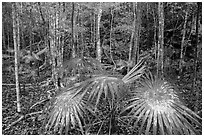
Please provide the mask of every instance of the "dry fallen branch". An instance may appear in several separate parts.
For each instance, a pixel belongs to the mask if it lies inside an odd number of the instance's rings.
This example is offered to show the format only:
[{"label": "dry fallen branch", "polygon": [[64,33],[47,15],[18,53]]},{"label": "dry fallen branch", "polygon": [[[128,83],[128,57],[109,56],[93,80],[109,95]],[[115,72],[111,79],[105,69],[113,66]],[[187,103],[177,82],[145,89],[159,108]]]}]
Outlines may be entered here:
[{"label": "dry fallen branch", "polygon": [[37,102],[33,105],[29,108],[31,109],[34,108],[36,106],[45,102],[49,100],[50,99],[46,99],[42,100],[38,102]]},{"label": "dry fallen branch", "polygon": [[36,111],[38,112],[33,112],[25,115],[21,115],[18,119],[10,124],[5,130],[7,130],[11,128],[11,127],[15,125],[26,117],[29,116],[35,115],[36,114],[40,114],[44,112],[42,111]]}]

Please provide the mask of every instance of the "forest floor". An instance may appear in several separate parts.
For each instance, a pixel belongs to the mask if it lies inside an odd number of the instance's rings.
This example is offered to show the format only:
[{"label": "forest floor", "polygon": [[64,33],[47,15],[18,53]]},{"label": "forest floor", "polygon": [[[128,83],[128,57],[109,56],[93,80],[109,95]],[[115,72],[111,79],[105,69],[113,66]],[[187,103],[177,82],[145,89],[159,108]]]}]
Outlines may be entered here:
[{"label": "forest floor", "polygon": [[[20,79],[22,84],[23,82],[25,86],[24,88],[21,83],[20,88],[20,93],[21,109],[22,113],[21,114],[17,113],[16,102],[16,95],[15,82],[14,75],[3,73],[2,80],[2,134],[7,135],[37,135],[42,134],[41,130],[43,126],[42,113],[43,107],[46,103],[40,104],[37,103],[41,101],[46,100],[48,97],[48,92],[46,92],[50,90],[54,87],[52,85],[43,87],[38,85],[32,84],[34,83],[32,79],[24,78]],[[183,101],[186,105],[189,108],[193,110],[194,108],[195,100],[195,93],[194,93],[188,88],[191,88],[191,81],[187,80],[187,76],[185,81],[188,81],[188,83],[184,83],[186,82],[180,80],[180,85],[183,84],[182,89],[183,87],[183,92],[181,96]],[[199,90],[201,90],[201,95],[199,100],[197,100],[199,104],[198,108],[200,110],[198,114],[202,117],[202,94],[201,83],[199,82],[198,84],[200,88]],[[32,115],[27,115],[27,114],[31,114]],[[47,79],[46,76],[45,79]]]},{"label": "forest floor", "polygon": [[[7,135],[36,135],[41,134],[39,130],[42,126],[43,121],[38,118],[39,117],[43,109],[43,105],[36,103],[47,98],[47,92],[45,91],[50,90],[38,86],[34,84],[32,84],[32,80],[27,79],[23,79],[25,80],[20,82],[24,83],[25,87],[23,87],[21,83],[20,86],[20,92],[21,114],[17,113],[16,100],[16,90],[15,86],[14,73],[13,75],[3,74],[2,79],[2,134]],[[26,114],[31,114],[29,115]]]}]

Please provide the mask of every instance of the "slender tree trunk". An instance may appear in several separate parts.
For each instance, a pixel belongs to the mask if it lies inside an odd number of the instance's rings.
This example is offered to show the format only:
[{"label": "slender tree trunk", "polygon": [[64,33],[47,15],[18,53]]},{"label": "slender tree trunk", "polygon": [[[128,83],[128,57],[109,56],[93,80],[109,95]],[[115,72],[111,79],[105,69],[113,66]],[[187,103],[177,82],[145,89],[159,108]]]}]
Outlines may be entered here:
[{"label": "slender tree trunk", "polygon": [[[137,3],[133,2],[133,29],[131,35],[131,37],[129,47],[129,55],[128,62],[131,62],[132,60],[132,55],[133,57],[132,53],[133,55],[133,48],[134,44],[133,41],[135,32],[136,28],[135,30],[136,24],[136,15],[135,11],[137,10],[135,10],[137,6]],[[130,69],[130,68],[128,65],[128,73]]]},{"label": "slender tree trunk", "polygon": [[29,39],[30,49],[30,54],[32,57],[32,40],[33,42],[32,30],[33,26],[32,28],[33,25],[32,20],[32,7],[30,10],[30,30],[29,31],[30,35]]},{"label": "slender tree trunk", "polygon": [[76,56],[76,47],[75,43],[76,45],[75,40],[75,5],[73,1],[72,4],[72,14],[71,23],[72,27],[71,25],[72,31],[72,58],[75,58]]},{"label": "slender tree trunk", "polygon": [[135,8],[136,12],[135,10],[136,16],[135,30],[134,39],[134,43],[133,41],[134,45],[133,52],[133,56],[132,61],[133,59],[133,65],[134,65],[138,62],[139,54],[139,46],[140,36],[141,20],[141,9],[142,3],[140,2],[138,2],[136,7]]},{"label": "slender tree trunk", "polygon": [[93,43],[95,48],[96,46],[96,24],[97,20],[96,22],[96,16],[94,11],[93,16]]},{"label": "slender tree trunk", "polygon": [[7,49],[11,48],[10,47],[10,32],[8,32],[7,35]]},{"label": "slender tree trunk", "polygon": [[197,75],[197,70],[198,54],[199,39],[198,35],[199,37],[198,31],[199,23],[198,25],[199,19],[200,10],[202,9],[202,4],[201,2],[197,2],[197,10],[196,25],[196,41],[195,54],[194,52],[195,57],[194,62],[194,72],[193,87],[193,92],[197,93],[196,94],[196,103],[194,109],[197,114],[198,112],[198,108],[199,104],[198,100],[199,101],[200,94],[199,93],[199,89],[198,91],[196,87]]},{"label": "slender tree trunk", "polygon": [[[81,51],[80,56],[83,57],[84,47],[85,49],[84,44],[84,42],[83,38],[84,40],[83,32],[84,31],[80,32],[81,42],[80,46],[82,47]],[[79,23],[80,21],[80,27],[83,28],[84,26],[83,25],[83,21],[81,17]],[[80,6],[81,11],[82,9],[81,4]],[[92,31],[91,32],[92,34]],[[92,41],[91,42],[92,44]]]},{"label": "slender tree trunk", "polygon": [[179,65],[179,75],[181,75],[183,66],[183,58],[184,52],[183,54],[184,50],[185,41],[186,29],[188,14],[188,9],[187,7],[186,16],[185,14],[185,19],[183,28],[182,32],[183,30],[183,34],[181,44],[180,60]]},{"label": "slender tree trunk", "polygon": [[16,100],[17,106],[17,112],[21,112],[20,96],[19,82],[18,69],[18,48],[20,43],[19,38],[19,19],[17,10],[17,6],[16,3],[13,3],[12,6],[12,11],[13,27],[13,38],[14,42],[15,58],[15,74],[16,86],[16,90],[17,102]]},{"label": "slender tree trunk", "polygon": [[48,15],[50,15],[49,18],[50,22],[49,23],[49,28],[50,42],[49,40],[50,44],[50,49],[52,69],[52,77],[56,90],[60,89],[59,88],[58,79],[57,64],[57,61],[58,63],[57,59],[59,55],[58,56],[56,37],[56,8],[52,8],[49,10],[53,11]]},{"label": "slender tree trunk", "polygon": [[3,21],[2,24],[2,47],[5,47],[6,49],[6,44],[5,33],[4,26],[5,28]]},{"label": "slender tree trunk", "polygon": [[115,68],[116,66],[116,64],[113,58],[112,53],[112,26],[113,22],[114,12],[111,6],[111,13],[110,26],[110,56],[112,61],[114,65]]},{"label": "slender tree trunk", "polygon": [[[153,12],[154,26],[154,39],[155,53],[155,59],[157,59],[157,51],[158,53],[157,46],[157,38],[156,40],[157,36],[157,16],[156,18],[155,8],[153,8]],[[156,5],[156,4],[155,3],[155,5]]]},{"label": "slender tree trunk", "polygon": [[163,51],[164,37],[164,14],[163,3],[161,2],[159,2],[158,7],[159,21],[159,25],[158,40],[158,49],[157,64],[157,76],[159,77],[163,77],[163,67],[164,69],[163,63],[164,59],[163,61],[163,53],[164,49]]},{"label": "slender tree trunk", "polygon": [[90,43],[93,43],[93,26],[94,26],[92,22],[93,22],[92,17],[94,14],[94,12],[93,14],[91,10],[90,17],[90,23],[91,21],[90,28]]},{"label": "slender tree trunk", "polygon": [[97,60],[99,60],[101,62],[102,55],[102,51],[100,43],[100,22],[102,14],[102,9],[101,5],[102,7],[101,3],[102,4],[100,1],[99,6],[97,20],[97,28],[96,32],[97,30],[96,34],[97,44],[96,50],[97,54],[97,58],[96,56]]}]

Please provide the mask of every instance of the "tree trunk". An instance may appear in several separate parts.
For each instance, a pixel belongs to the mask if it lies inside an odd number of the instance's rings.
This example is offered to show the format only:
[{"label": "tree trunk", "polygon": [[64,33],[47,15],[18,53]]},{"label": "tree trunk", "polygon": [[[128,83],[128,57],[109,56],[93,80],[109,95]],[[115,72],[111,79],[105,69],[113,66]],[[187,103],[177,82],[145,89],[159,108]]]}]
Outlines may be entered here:
[{"label": "tree trunk", "polygon": [[75,5],[73,1],[72,4],[72,12],[71,21],[72,35],[72,58],[75,58],[76,56],[76,49],[75,36],[75,29],[76,31],[75,26],[75,13],[74,15],[75,11]]},{"label": "tree trunk", "polygon": [[[136,24],[136,15],[135,11],[137,10],[135,10],[137,6],[137,3],[133,2],[133,30],[132,30],[130,42],[129,47],[129,57],[128,62],[131,62],[132,60],[132,58],[133,54],[132,56],[133,52],[133,45],[134,47],[133,41],[135,32],[136,28],[135,30]],[[130,68],[128,65],[128,71],[129,73]]]},{"label": "tree trunk", "polygon": [[97,57],[96,57],[98,61],[100,61],[101,63],[102,51],[100,43],[100,22],[102,14],[102,9],[101,5],[102,7],[101,3],[102,4],[100,1],[99,6],[97,17],[97,28],[96,32],[97,30],[96,35],[96,39],[97,43],[96,47],[97,45],[96,49]]},{"label": "tree trunk", "polygon": [[57,45],[56,39],[57,41],[56,34],[56,18],[57,20],[56,13],[56,8],[51,8],[50,11],[53,11],[48,15],[50,15],[49,18],[49,28],[50,42],[49,40],[50,44],[50,52],[51,56],[52,72],[52,77],[55,87],[56,91],[57,90],[59,89],[58,78],[57,65],[57,61],[58,63],[57,59],[59,55],[58,56]]},{"label": "tree trunk", "polygon": [[19,82],[18,69],[18,49],[20,48],[18,48],[20,44],[19,29],[19,16],[17,10],[17,6],[16,4],[18,3],[13,3],[12,6],[12,11],[13,27],[13,37],[14,43],[15,59],[15,74],[16,86],[16,90],[17,102],[16,100],[17,106],[17,112],[21,112],[20,96]]},{"label": "tree trunk", "polygon": [[[82,48],[80,52],[80,56],[83,57],[84,49],[85,49],[84,44],[84,35],[83,37],[84,32],[82,31],[81,33],[80,31],[81,43],[80,45]],[[80,27],[83,28],[84,26],[83,27],[83,22],[82,18],[80,18],[79,23],[80,23]],[[79,10],[82,10],[81,4],[79,8],[81,9]],[[82,14],[82,13],[81,12],[81,14]],[[91,32],[92,34],[92,31]],[[91,42],[90,41],[90,43],[91,43]]]},{"label": "tree trunk", "polygon": [[3,21],[2,22],[2,49],[4,46],[6,50],[6,42],[5,35],[5,31],[4,28],[5,30],[4,26],[5,28]]},{"label": "tree trunk", "polygon": [[30,35],[29,39],[30,49],[30,54],[32,57],[32,43],[33,39],[32,30],[33,26],[32,19],[33,21],[32,16],[32,7],[30,10],[30,30],[29,31]]},{"label": "tree trunk", "polygon": [[163,67],[164,69],[163,62],[163,53],[164,49],[163,51],[164,37],[164,12],[163,3],[161,2],[159,2],[158,6],[159,22],[158,38],[158,49],[157,64],[157,76],[162,78],[163,76]]},{"label": "tree trunk", "polygon": [[181,44],[180,60],[179,65],[179,75],[181,75],[183,66],[183,58],[184,52],[183,54],[184,50],[185,41],[186,29],[188,14],[188,8],[187,6],[187,11],[186,12],[184,24],[183,28],[182,32],[183,30],[183,34]]},{"label": "tree trunk", "polygon": [[95,48],[96,46],[96,24],[97,20],[96,22],[96,16],[94,11],[93,14],[93,44]]},{"label": "tree trunk", "polygon": [[136,7],[135,8],[136,12],[135,10],[136,15],[135,30],[134,38],[134,42],[132,43],[134,43],[133,47],[134,45],[133,52],[133,59],[132,57],[133,65],[134,65],[138,62],[139,56],[139,46],[140,36],[141,20],[141,9],[142,3],[140,2],[138,2]]},{"label": "tree trunk", "polygon": [[[154,44],[155,48],[154,46],[155,50],[155,59],[157,59],[157,51],[158,53],[157,48],[157,42],[158,42],[156,38],[157,38],[157,19],[155,11],[155,8],[153,8],[153,12],[154,26]],[[157,4],[153,4],[155,5]],[[156,6],[154,6],[154,7],[155,7]]]},{"label": "tree trunk", "polygon": [[202,4],[201,2],[197,2],[197,10],[196,25],[196,44],[195,51],[194,55],[195,53],[194,66],[194,72],[193,87],[193,92],[197,93],[196,94],[196,103],[194,107],[194,111],[197,113],[198,113],[199,99],[200,95],[199,94],[199,89],[198,91],[196,87],[197,87],[196,83],[197,79],[197,68],[198,56],[199,36],[198,31],[199,23],[198,25],[199,19],[200,10],[202,9]]},{"label": "tree trunk", "polygon": [[116,64],[113,58],[112,53],[112,44],[111,46],[112,42],[112,26],[113,22],[114,12],[111,6],[111,13],[110,26],[110,56],[112,61],[114,65],[115,68],[116,66]]}]

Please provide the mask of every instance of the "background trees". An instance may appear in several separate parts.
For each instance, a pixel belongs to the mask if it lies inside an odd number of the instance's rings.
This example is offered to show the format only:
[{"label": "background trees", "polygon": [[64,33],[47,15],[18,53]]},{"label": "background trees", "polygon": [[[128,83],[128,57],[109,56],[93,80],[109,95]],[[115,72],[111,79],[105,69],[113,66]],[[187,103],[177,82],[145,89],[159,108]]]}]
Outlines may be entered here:
[{"label": "background trees", "polygon": [[[3,92],[3,102],[5,106],[3,104],[3,118],[6,118],[6,103],[10,102],[7,97],[11,94],[4,91],[12,91],[12,85],[15,80],[18,90],[18,83],[20,83],[17,100],[22,102],[22,113],[28,113],[24,110],[29,110],[40,100],[46,101],[47,96],[52,97],[54,89],[60,89],[62,85],[71,85],[77,82],[81,82],[99,73],[103,73],[110,72],[115,75],[119,75],[120,78],[128,72],[142,58],[149,56],[145,63],[153,74],[162,75],[171,82],[176,83],[181,90],[181,97],[186,105],[201,116],[201,103],[202,63],[201,56],[202,42],[201,25],[202,27],[201,3],[135,3],[73,3],[60,2],[56,3],[35,2],[33,3],[2,3],[2,40]],[[12,122],[4,120],[4,126]],[[18,5],[16,10],[11,6]],[[16,76],[16,81],[14,78],[14,69]],[[11,110],[16,109],[8,105]],[[29,99],[25,99],[24,96],[29,96]],[[33,99],[30,103],[25,101]],[[96,58],[99,62],[95,60],[90,58]],[[31,133],[31,131],[26,131],[26,133]],[[124,77],[129,78],[130,75]],[[35,98],[37,94],[39,98]],[[101,79],[96,79],[101,82]]]}]

